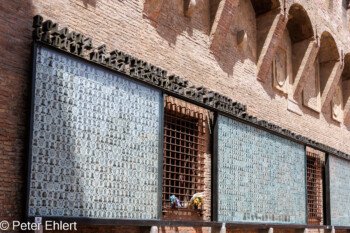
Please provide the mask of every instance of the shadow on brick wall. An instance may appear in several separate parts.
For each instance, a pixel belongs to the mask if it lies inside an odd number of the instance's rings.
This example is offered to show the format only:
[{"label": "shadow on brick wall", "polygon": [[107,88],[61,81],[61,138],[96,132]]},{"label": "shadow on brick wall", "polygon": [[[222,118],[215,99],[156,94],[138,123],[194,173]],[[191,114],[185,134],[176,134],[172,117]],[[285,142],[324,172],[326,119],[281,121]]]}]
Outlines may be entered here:
[{"label": "shadow on brick wall", "polygon": [[332,114],[333,110],[332,112],[332,107],[330,106],[327,108],[329,109],[324,111],[320,114],[324,114],[323,115],[327,122],[330,126],[336,126],[340,128],[341,127],[341,123],[333,119]]},{"label": "shadow on brick wall", "polygon": [[96,7],[97,0],[81,0],[86,8],[89,6]]},{"label": "shadow on brick wall", "polygon": [[346,129],[350,131],[350,120],[344,123],[344,124],[346,128]]},{"label": "shadow on brick wall", "polygon": [[9,221],[18,220],[24,220],[25,194],[27,154],[26,151],[26,136],[28,129],[29,98],[31,61],[31,47],[32,42],[31,37],[32,18],[34,14],[33,9],[32,1],[12,0],[2,0],[0,6],[0,51],[1,49],[0,61],[0,146],[0,219]]},{"label": "shadow on brick wall", "polygon": [[151,25],[155,28],[158,34],[167,41],[171,45],[176,44],[178,36],[193,37],[193,30],[198,30],[203,32],[209,36],[210,25],[209,18],[209,9],[207,1],[198,1],[198,5],[196,6],[196,10],[191,17],[186,17],[184,14],[184,5],[183,0],[174,0],[170,1],[162,0],[145,0],[143,7],[143,17],[149,20]]},{"label": "shadow on brick wall", "polygon": [[[222,23],[227,27],[227,31],[225,34],[223,29],[217,28],[215,34],[223,34],[223,36],[216,36],[214,41],[211,42],[210,49],[221,69],[229,76],[233,76],[233,73],[238,74],[242,70],[245,75],[251,77],[256,77],[256,71],[251,67],[254,67],[256,62],[256,40],[257,36],[256,25],[255,11],[250,1],[240,1],[233,14],[234,14],[233,18],[227,23]],[[242,40],[238,39],[240,34],[245,35]]]}]

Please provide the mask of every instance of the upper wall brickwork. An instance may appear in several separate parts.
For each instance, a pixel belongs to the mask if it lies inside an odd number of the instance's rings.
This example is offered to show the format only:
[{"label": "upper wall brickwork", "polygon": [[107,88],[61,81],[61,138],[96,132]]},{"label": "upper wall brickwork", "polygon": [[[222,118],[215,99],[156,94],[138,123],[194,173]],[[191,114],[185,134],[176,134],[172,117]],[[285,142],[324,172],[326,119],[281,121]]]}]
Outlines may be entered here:
[{"label": "upper wall brickwork", "polygon": [[[0,159],[0,219],[19,219],[23,217],[23,212],[27,162],[26,143],[26,134],[28,125],[31,70],[31,27],[33,15],[39,14],[64,26],[93,38],[95,46],[105,43],[110,50],[116,48],[190,80],[194,84],[208,87],[242,103],[247,105],[249,113],[300,134],[348,153],[350,153],[350,124],[338,123],[331,119],[331,110],[321,113],[306,109],[299,101],[300,115],[287,110],[289,98],[274,89],[270,76],[263,82],[258,81],[257,55],[256,23],[254,17],[254,8],[248,0],[232,6],[235,10],[223,11],[233,15],[222,18],[233,23],[221,23],[226,26],[220,49],[213,51],[211,44],[211,36],[213,21],[213,11],[210,6],[220,10],[221,4],[210,4],[208,0],[197,0],[194,10],[190,17],[184,16],[183,0],[157,1],[156,9],[152,10],[152,1],[146,0],[129,1],[125,0],[78,0],[74,1],[64,0],[57,1],[37,0],[2,0],[0,4]],[[286,7],[281,0],[281,14],[285,14],[294,3],[298,3],[304,7],[310,18],[318,43],[323,31],[327,31],[334,37],[339,53],[343,50],[344,55],[350,52],[349,17],[344,7],[346,0],[286,0]],[[247,43],[243,46],[237,46],[237,30],[247,30]],[[266,52],[272,62],[274,50]],[[225,0],[232,3],[240,0]],[[272,46],[280,41],[271,41]]]}]

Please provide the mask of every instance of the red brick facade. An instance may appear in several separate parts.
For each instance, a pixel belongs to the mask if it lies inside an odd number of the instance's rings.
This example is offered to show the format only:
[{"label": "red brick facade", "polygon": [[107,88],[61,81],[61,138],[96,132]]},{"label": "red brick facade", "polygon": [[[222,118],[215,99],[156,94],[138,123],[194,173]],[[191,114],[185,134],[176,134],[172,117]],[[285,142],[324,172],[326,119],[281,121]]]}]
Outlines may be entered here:
[{"label": "red brick facade", "polygon": [[[189,17],[184,16],[182,0],[166,1],[135,0],[131,1],[96,0],[56,1],[32,0],[23,1],[17,0],[2,0],[0,4],[0,161],[0,221],[4,219],[9,221],[23,219],[24,215],[27,160],[27,142],[31,73],[32,17],[37,14],[43,15],[45,19],[50,19],[93,38],[95,45],[105,43],[108,49],[116,48],[167,70],[171,73],[185,77],[195,85],[208,87],[248,106],[249,113],[305,136],[350,154],[350,122],[335,122],[332,118],[329,104],[319,113],[305,108],[297,97],[302,116],[287,110],[288,99],[272,88],[272,82],[269,72],[273,58],[286,26],[288,18],[283,8],[287,11],[293,3],[300,3],[307,11],[312,23],[317,43],[323,31],[329,31],[335,39],[339,53],[346,54],[350,52],[347,13],[340,1],[335,1],[331,6],[328,0],[286,0],[286,6],[281,2],[280,14],[275,24],[270,38],[266,39],[266,47],[260,54],[256,55],[257,45],[253,46],[253,52],[235,47],[234,40],[236,31],[230,25],[240,20],[237,15],[240,0],[224,0],[213,13],[208,1],[197,1],[193,14]],[[143,229],[137,227],[100,227],[79,226],[79,232],[139,232]],[[210,228],[183,228],[159,227],[159,233],[210,233]],[[337,70],[332,84],[326,88],[331,94],[324,97],[325,101],[330,102],[334,88],[341,76],[342,70]],[[310,59],[315,59],[318,48],[311,51]],[[301,84],[295,87],[297,95],[301,96]],[[219,17],[211,22],[211,15]],[[221,46],[225,46],[224,51],[218,52]],[[344,112],[346,119],[350,113]],[[255,25],[259,22],[250,22]],[[234,229],[227,232],[236,232]]]}]

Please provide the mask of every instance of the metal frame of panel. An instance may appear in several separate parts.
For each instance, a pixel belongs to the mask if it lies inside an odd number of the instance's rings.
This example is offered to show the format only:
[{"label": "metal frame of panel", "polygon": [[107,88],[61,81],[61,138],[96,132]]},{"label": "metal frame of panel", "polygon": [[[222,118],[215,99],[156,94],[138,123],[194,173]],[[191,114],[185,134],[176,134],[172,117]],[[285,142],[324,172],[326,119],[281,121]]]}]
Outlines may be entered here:
[{"label": "metal frame of panel", "polygon": [[214,221],[218,221],[218,118],[219,114],[215,113],[214,121],[213,140],[213,146],[212,165],[212,220]]},{"label": "metal frame of panel", "polygon": [[330,211],[330,215],[331,224],[334,225],[346,224],[350,229],[350,207],[349,209],[350,203],[350,162],[337,157],[333,155],[329,155],[328,161],[329,177],[329,181],[330,185],[329,187]]},{"label": "metal frame of panel", "polygon": [[324,175],[325,183],[325,187],[323,195],[324,195],[324,209],[325,219],[324,217],[325,222],[324,225],[331,225],[331,211],[330,192],[330,175],[329,158],[329,154],[326,153],[325,156],[325,170]]},{"label": "metal frame of panel", "polygon": [[[237,148],[233,146],[227,150],[231,157],[225,159],[233,159],[236,161],[235,165],[230,161],[224,161],[222,155],[218,152],[225,148],[220,145],[224,141],[216,140],[218,144],[215,157],[220,158],[217,163],[220,167],[220,171],[226,171],[230,170],[229,174],[220,172],[218,174],[216,179],[221,181],[226,180],[232,185],[241,185],[250,183],[252,179],[258,178],[251,171],[256,169],[252,163],[247,163],[249,159],[246,155],[250,155],[251,159],[256,161],[255,166],[259,166],[260,158],[256,158],[261,148],[267,148],[263,145],[266,143],[270,145],[270,149],[264,152],[265,158],[261,158],[268,161],[280,153],[275,151],[283,148],[283,156],[288,159],[275,163],[268,162],[265,167],[265,171],[260,177],[267,176],[267,180],[262,181],[265,184],[259,183],[262,194],[266,198],[273,194],[273,190],[283,188],[289,189],[291,184],[290,201],[296,200],[295,207],[289,210],[293,212],[281,211],[286,208],[281,206],[282,203],[288,204],[288,199],[282,200],[284,196],[281,192],[276,193],[275,204],[268,202],[264,204],[256,199],[258,194],[250,196],[251,201],[246,201],[245,196],[241,196],[241,192],[236,190],[246,190],[255,187],[250,192],[255,192],[256,186],[231,188],[230,194],[225,195],[218,190],[219,196],[228,198],[226,201],[231,200],[232,204],[236,205],[235,210],[227,209],[230,213],[235,212],[235,215],[228,217],[221,216],[219,220],[226,222],[244,222],[248,223],[255,222],[265,223],[300,224],[306,223],[306,201],[304,193],[306,190],[304,171],[302,175],[296,171],[304,169],[305,154],[305,150],[303,145],[292,142],[236,121],[226,117],[222,117],[222,125],[226,120],[234,123],[232,130],[227,132],[221,131],[221,127],[217,129],[220,137],[221,133],[226,133],[230,138],[226,143],[232,144],[232,140],[236,141],[234,132],[236,132],[238,138],[244,141],[237,141],[239,148],[243,148],[241,152],[235,152]],[[258,147],[253,151],[254,145],[248,144],[254,139],[247,137],[250,135],[257,136],[261,135],[260,140],[256,145]],[[288,181],[282,179],[279,183],[274,181],[275,177],[281,177],[284,171],[289,171],[294,173],[287,176],[283,175]],[[295,156],[289,157],[287,152],[295,147]],[[274,174],[270,173],[270,166],[275,167]],[[221,205],[227,207],[227,204],[219,203],[217,209]],[[221,182],[224,187],[228,187],[229,184]],[[291,167],[287,164],[300,164]],[[225,174],[229,177],[223,177],[219,174]],[[289,179],[293,179],[293,183],[289,184]],[[232,182],[232,175],[236,177]],[[299,187],[301,183],[305,187]],[[221,202],[226,200],[220,198]],[[275,214],[274,209],[279,214]],[[215,136],[218,137],[218,132]],[[299,176],[295,177],[296,173]]]},{"label": "metal frame of panel", "polygon": [[[41,44],[34,43],[32,53],[33,53],[32,70],[32,78],[31,80],[32,84],[31,99],[29,131],[28,140],[28,161],[27,172],[28,176],[27,183],[26,196],[25,215],[26,219],[33,219],[33,216],[29,216],[29,207],[31,180],[32,172],[33,146],[34,120],[34,116],[36,79],[37,53],[39,46],[45,49],[69,58],[71,57],[76,60],[78,58],[62,52],[45,45]],[[81,62],[85,62],[92,67],[96,69],[105,71],[114,75],[118,75],[119,78],[123,80],[123,79],[140,86],[148,88],[148,89],[158,91],[159,95],[159,114],[158,139],[158,161],[157,163],[158,167],[158,172],[157,203],[157,207],[156,218],[159,219],[161,218],[161,205],[162,183],[162,169],[159,169],[163,163],[162,159],[163,151],[163,130],[164,110],[163,96],[162,92],[149,86],[128,78],[128,77],[122,74],[117,73],[94,64],[92,64],[83,59],[81,60],[78,59]],[[83,219],[86,217],[61,217],[59,218],[74,219]],[[92,221],[98,221],[102,218],[88,218]],[[54,216],[47,216],[43,218],[57,218]],[[125,219],[115,220],[118,221],[123,221],[127,219]]]}]

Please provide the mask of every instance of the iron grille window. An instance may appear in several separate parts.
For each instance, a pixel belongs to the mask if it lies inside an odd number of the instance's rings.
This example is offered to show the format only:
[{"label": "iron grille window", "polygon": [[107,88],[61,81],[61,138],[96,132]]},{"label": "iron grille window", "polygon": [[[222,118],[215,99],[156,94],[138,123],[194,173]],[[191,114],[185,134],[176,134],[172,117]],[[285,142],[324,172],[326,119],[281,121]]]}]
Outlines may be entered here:
[{"label": "iron grille window", "polygon": [[170,196],[175,195],[179,200],[183,209],[188,209],[190,200],[193,195],[204,191],[204,154],[207,149],[205,122],[205,117],[203,112],[198,111],[189,104],[170,97],[165,97],[165,104],[164,127],[164,145],[163,180],[163,193],[162,197],[163,205],[163,210],[171,208]]},{"label": "iron grille window", "polygon": [[323,195],[323,179],[324,161],[324,157],[323,159],[320,151],[319,153],[315,152],[307,151],[307,204],[308,224],[317,225],[323,225],[323,210],[324,206]]}]

